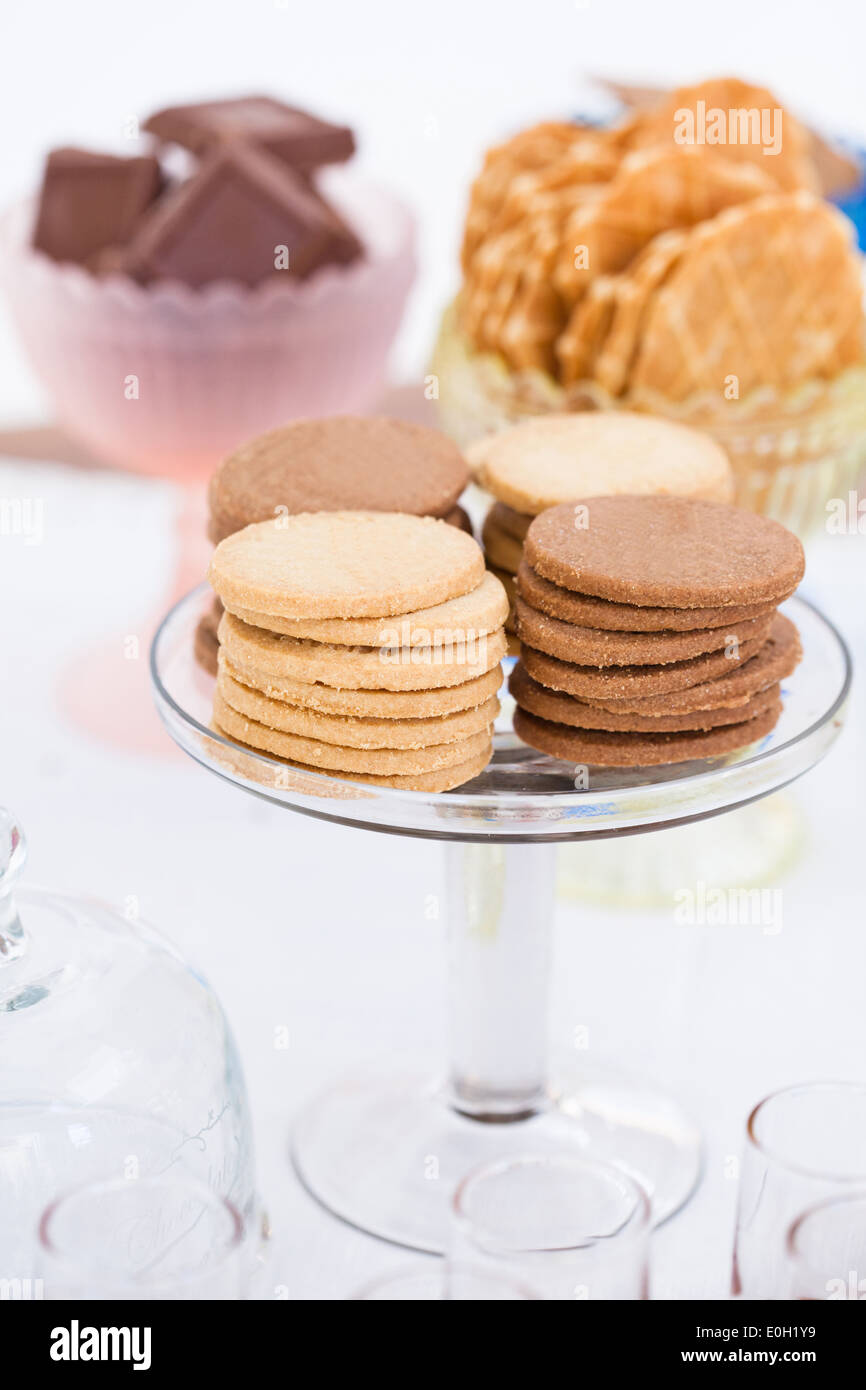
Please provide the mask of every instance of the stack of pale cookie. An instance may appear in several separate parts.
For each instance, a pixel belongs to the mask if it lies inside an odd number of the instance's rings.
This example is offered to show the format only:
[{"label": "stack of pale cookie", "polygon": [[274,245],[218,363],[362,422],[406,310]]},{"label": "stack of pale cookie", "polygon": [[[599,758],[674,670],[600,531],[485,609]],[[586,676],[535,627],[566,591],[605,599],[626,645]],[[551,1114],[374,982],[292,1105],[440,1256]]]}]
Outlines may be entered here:
[{"label": "stack of pale cookie", "polygon": [[354,780],[415,790],[445,791],[474,778],[490,760],[509,602],[500,583],[485,570],[482,552],[472,537],[444,520],[385,512],[323,511],[283,516],[248,526],[218,543],[208,576],[225,610],[219,624],[218,676],[213,708],[213,726],[233,740],[298,765]]},{"label": "stack of pale cookie", "polygon": [[534,516],[548,508],[578,497],[625,494],[666,494],[728,502],[733,494],[732,471],[725,451],[707,435],[675,423],[627,412],[600,414],[554,414],[530,420],[474,443],[467,456],[477,482],[496,498],[483,525],[482,537],[489,566],[505,586],[512,604],[506,631],[515,634],[515,578],[521,566],[524,541]]},{"label": "stack of pale cookie", "polygon": [[[469,470],[457,447],[444,434],[426,427],[386,417],[342,417],[298,420],[246,443],[222,462],[210,481],[208,535],[215,545],[252,523],[302,512],[358,510],[394,512],[434,516],[471,533],[471,522],[457,500],[469,481]],[[223,611],[218,599],[200,621],[195,639],[197,660],[213,675],[217,671],[217,629]]]},{"label": "stack of pale cookie", "polygon": [[624,767],[671,763],[732,752],[768,734],[781,713],[780,681],[791,673],[801,656],[796,628],[775,609],[794,592],[804,572],[801,542],[780,524],[728,505],[692,498],[623,496],[594,498],[545,510],[529,527],[517,579],[517,628],[523,652],[509,685],[518,706],[513,725],[525,742],[550,755],[576,764]]}]

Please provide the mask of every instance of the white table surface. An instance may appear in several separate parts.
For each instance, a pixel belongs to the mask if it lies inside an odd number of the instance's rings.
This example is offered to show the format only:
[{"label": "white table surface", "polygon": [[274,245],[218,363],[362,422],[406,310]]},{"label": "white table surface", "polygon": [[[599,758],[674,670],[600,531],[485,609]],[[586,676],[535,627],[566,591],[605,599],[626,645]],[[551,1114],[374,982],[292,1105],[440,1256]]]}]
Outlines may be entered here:
[{"label": "white table surface", "polygon": [[[424,920],[425,895],[436,888],[438,847],[335,827],[281,812],[218,782],[163,743],[159,755],[121,753],[73,727],[57,706],[58,675],[75,654],[107,634],[139,632],[160,603],[175,562],[172,525],[179,499],[171,485],[53,463],[0,461],[0,497],[41,497],[46,520],[43,545],[0,537],[2,800],[20,815],[31,842],[30,882],[97,894],[119,906],[135,894],[143,912],[204,968],[226,1007],[240,1045],[252,1100],[261,1184],[278,1234],[274,1276],[296,1298],[342,1298],[377,1273],[418,1258],[362,1236],[324,1214],[299,1186],[285,1158],[290,1120],[303,1100],[343,1070],[400,1061],[435,1068],[443,1047],[443,924]],[[699,6],[540,2],[531,8],[443,1],[432,10],[384,0],[371,6],[198,3],[182,6],[151,0],[147,23],[102,0],[53,8],[51,46],[40,42],[43,9],[20,6],[9,19],[21,61],[6,65],[0,110],[22,132],[0,174],[3,201],[32,185],[43,149],[71,139],[114,144],[119,120],[172,98],[246,88],[285,92],[361,123],[367,167],[403,188],[424,225],[422,274],[396,355],[397,375],[409,380],[422,370],[441,303],[454,282],[454,254],[466,184],[485,143],[523,121],[570,108],[581,68],[637,78],[683,78],[747,66],[834,128],[862,130],[863,9],[852,4],[729,4],[711,23]],[[755,1101],[776,1086],[818,1075],[862,1077],[866,1069],[864,897],[862,885],[864,693],[856,687],[849,727],[827,760],[794,791],[807,825],[806,848],[784,881],[784,928],[775,936],[754,928],[682,928],[667,910],[623,911],[559,902],[552,1044],[567,1053],[576,1025],[589,1025],[590,1053],[636,1067],[677,1092],[697,1116],[707,1137],[707,1174],[693,1202],[654,1237],[655,1295],[717,1297],[727,1288],[735,1186],[729,1160],[740,1152],[744,1116]],[[841,625],[860,659],[866,654],[863,537],[822,537],[811,549],[807,589]],[[43,421],[46,403],[21,362],[8,323],[0,319],[0,424]],[[293,1045],[277,1051],[271,1040],[278,1025],[288,1025]],[[144,655],[136,672],[143,692],[147,679]]]}]

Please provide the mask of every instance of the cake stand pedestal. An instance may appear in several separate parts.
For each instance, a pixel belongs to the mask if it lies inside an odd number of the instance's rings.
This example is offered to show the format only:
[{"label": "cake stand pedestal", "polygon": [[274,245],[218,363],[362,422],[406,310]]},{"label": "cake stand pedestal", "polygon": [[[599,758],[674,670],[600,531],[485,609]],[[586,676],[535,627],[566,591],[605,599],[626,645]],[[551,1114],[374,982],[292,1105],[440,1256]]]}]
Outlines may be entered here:
[{"label": "cake stand pedestal", "polygon": [[649,1087],[587,1073],[579,1082],[564,1084],[550,1075],[546,1058],[556,844],[640,833],[720,814],[777,790],[813,767],[839,735],[850,682],[850,658],[838,633],[817,611],[799,599],[784,606],[801,631],[805,658],[786,686],[784,712],[775,730],[754,746],[724,758],[652,769],[590,769],[588,788],[572,767],[529,749],[514,736],[508,700],[497,727],[494,757],[482,776],[455,792],[438,795],[399,791],[308,771],[224,739],[208,726],[213,684],[193,662],[193,633],[210,593],[203,585],[171,609],[153,641],[152,670],[157,707],[170,734],[185,751],[216,775],[292,811],[368,830],[423,837],[442,862],[439,899],[449,920],[451,1058],[444,1079],[363,1076],[343,1081],[313,1101],[294,1124],[295,1167],[308,1189],[332,1212],[359,1228],[400,1244],[439,1253],[446,1244],[449,1198],[458,1179],[472,1167],[507,1153],[569,1148],[619,1164],[645,1185],[658,1223],[680,1207],[698,1182],[701,1149],[699,1133],[673,1100]]}]

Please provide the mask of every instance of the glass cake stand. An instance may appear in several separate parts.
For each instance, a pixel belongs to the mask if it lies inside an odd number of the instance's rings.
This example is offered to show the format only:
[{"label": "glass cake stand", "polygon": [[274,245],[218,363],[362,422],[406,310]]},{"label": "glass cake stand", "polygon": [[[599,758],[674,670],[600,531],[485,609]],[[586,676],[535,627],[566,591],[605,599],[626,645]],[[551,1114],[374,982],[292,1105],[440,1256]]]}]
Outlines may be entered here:
[{"label": "glass cake stand", "polygon": [[837,631],[815,608],[796,598],[784,606],[803,636],[804,660],[785,686],[784,712],[774,731],[752,747],[726,757],[661,768],[590,771],[588,789],[572,767],[529,749],[513,734],[509,698],[498,721],[493,759],[483,774],[454,793],[432,794],[387,789],[307,770],[233,743],[209,728],[213,683],[193,661],[193,633],[211,592],[204,584],[171,608],[154,639],[151,662],[157,708],[173,740],[203,766],[245,790],[295,812],[363,829],[444,841],[443,896],[449,921],[451,1055],[445,1079],[435,1083],[413,1076],[351,1078],[316,1099],[294,1125],[294,1162],[305,1185],[331,1211],[367,1232],[422,1250],[441,1251],[445,1246],[448,1200],[456,1182],[472,1167],[506,1153],[573,1146],[590,1155],[618,1162],[647,1187],[657,1223],[675,1212],[692,1192],[700,1172],[701,1137],[674,1101],[646,1085],[588,1074],[562,1085],[547,1074],[547,1034],[556,844],[647,832],[720,814],[776,791],[815,766],[840,733],[851,676],[850,655]]}]

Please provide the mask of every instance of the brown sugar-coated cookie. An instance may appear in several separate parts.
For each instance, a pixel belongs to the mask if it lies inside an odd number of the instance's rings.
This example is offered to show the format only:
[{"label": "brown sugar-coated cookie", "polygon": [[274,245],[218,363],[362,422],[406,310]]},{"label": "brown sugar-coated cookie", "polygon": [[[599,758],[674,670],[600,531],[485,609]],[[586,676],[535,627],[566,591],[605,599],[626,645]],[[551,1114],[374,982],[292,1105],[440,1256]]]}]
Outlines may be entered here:
[{"label": "brown sugar-coated cookie", "polygon": [[525,562],[546,580],[577,592],[629,604],[686,608],[775,602],[798,585],[804,570],[803,548],[797,538],[777,522],[727,504],[670,496],[619,496],[591,498],[549,509],[532,523],[525,542]]},{"label": "brown sugar-coated cookie", "polygon": [[594,703],[650,695],[664,694],[722,676],[754,655],[760,648],[762,642],[756,640],[740,645],[738,654],[715,652],[662,666],[642,666],[598,668],[567,663],[522,644],[522,656],[525,667],[532,677],[547,688],[563,691]]},{"label": "brown sugar-coated cookie", "polygon": [[358,510],[396,512],[444,517],[453,510],[469,478],[468,468],[455,444],[438,430],[386,417],[337,416],[328,418],[299,420],[254,439],[226,458],[210,480],[209,497],[213,533],[219,540],[251,523],[287,513]]},{"label": "brown sugar-coated cookie", "polygon": [[522,559],[523,549],[521,542],[499,529],[492,517],[489,513],[482,526],[482,543],[489,564],[512,574],[516,573]]},{"label": "brown sugar-coated cookie", "polygon": [[225,539],[213,552],[208,578],[224,604],[266,614],[303,619],[377,617],[405,614],[461,596],[478,587],[484,576],[483,554],[474,539],[442,521],[427,517],[377,512],[318,512],[290,516],[249,526]]},{"label": "brown sugar-coated cookie", "polygon": [[623,633],[576,626],[551,617],[531,607],[518,597],[516,607],[518,637],[534,649],[574,664],[598,667],[646,666],[676,662],[728,647],[734,639],[741,644],[767,638],[772,620],[772,612],[764,617],[741,623],[694,631],[676,632]]},{"label": "brown sugar-coated cookie", "polygon": [[778,683],[750,697],[740,706],[688,713],[651,716],[612,712],[561,693],[550,691],[533,680],[519,663],[514,669],[509,680],[509,691],[521,708],[543,720],[583,729],[605,730],[613,732],[669,732],[710,729],[724,725],[742,722],[763,712],[780,701],[780,687]]},{"label": "brown sugar-coated cookie", "polygon": [[730,605],[726,607],[678,609],[641,606],[620,603],[574,592],[554,584],[538,575],[523,561],[517,572],[517,588],[522,597],[534,608],[566,622],[582,626],[622,632],[687,631],[747,621],[773,612],[774,602],[748,605]]},{"label": "brown sugar-coated cookie", "polygon": [[792,622],[778,613],[773,620],[769,636],[758,652],[733,670],[714,679],[666,694],[634,698],[592,701],[615,713],[632,713],[649,716],[742,706],[755,694],[784,679],[792,673],[801,659],[801,648],[798,633]]},{"label": "brown sugar-coated cookie", "polygon": [[[207,523],[206,532],[208,538],[215,546],[229,535],[242,528],[232,523],[221,525],[212,516]],[[471,519],[462,506],[455,506],[441,519],[472,536],[473,530]],[[266,519],[259,517],[251,517],[251,521]]]},{"label": "brown sugar-coated cookie", "polygon": [[470,535],[474,535],[471,518],[465,509],[461,506],[455,506],[441,519],[454,526]]},{"label": "brown sugar-coated cookie", "polygon": [[212,614],[208,612],[200,619],[195,631],[194,640],[194,654],[197,662],[209,675],[216,676],[217,670],[219,644],[217,636],[217,625],[214,621]]},{"label": "brown sugar-coated cookie", "polygon": [[519,512],[501,502],[495,502],[488,514],[491,524],[501,533],[522,543],[531,524],[534,519],[532,515]]},{"label": "brown sugar-coated cookie", "polygon": [[513,607],[517,596],[517,591],[515,581],[515,576],[507,571],[501,570],[492,565],[487,568],[502,584],[510,605]]},{"label": "brown sugar-coated cookie", "polygon": [[541,719],[518,708],[514,716],[514,731],[529,745],[555,758],[576,764],[615,767],[636,767],[676,763],[726,754],[747,746],[770,732],[778,720],[782,707],[779,701],[760,714],[743,722],[698,732],[636,733],[579,730]]}]

